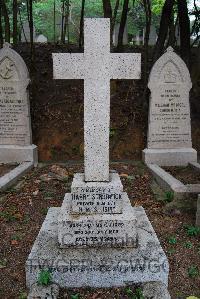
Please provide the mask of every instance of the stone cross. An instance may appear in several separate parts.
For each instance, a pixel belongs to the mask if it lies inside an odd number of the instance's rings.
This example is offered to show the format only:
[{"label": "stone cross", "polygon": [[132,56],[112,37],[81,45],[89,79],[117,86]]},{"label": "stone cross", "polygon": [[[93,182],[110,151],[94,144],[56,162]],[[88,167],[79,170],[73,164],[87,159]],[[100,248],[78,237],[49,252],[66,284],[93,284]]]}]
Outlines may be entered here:
[{"label": "stone cross", "polygon": [[53,65],[54,79],[84,79],[84,137],[85,181],[109,181],[109,134],[110,112],[110,79],[140,79],[141,71],[141,54],[123,53],[124,54],[114,53],[110,53],[110,19],[102,18],[87,18],[84,22],[84,53],[71,54],[67,53],[59,53],[53,54]]}]

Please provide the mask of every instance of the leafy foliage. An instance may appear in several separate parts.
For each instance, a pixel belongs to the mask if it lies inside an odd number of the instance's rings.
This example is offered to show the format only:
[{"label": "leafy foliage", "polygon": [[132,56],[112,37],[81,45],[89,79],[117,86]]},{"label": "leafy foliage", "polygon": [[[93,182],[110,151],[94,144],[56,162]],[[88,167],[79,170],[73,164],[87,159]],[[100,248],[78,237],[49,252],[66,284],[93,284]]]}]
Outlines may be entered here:
[{"label": "leafy foliage", "polygon": [[174,198],[174,193],[171,191],[167,191],[165,192],[164,201],[167,203],[172,202]]},{"label": "leafy foliage", "polygon": [[200,233],[200,228],[195,226],[186,225],[185,228],[188,236],[194,236],[195,237],[199,235]]},{"label": "leafy foliage", "polygon": [[50,271],[48,270],[42,270],[39,274],[37,283],[40,285],[47,286],[51,283],[52,279],[52,276]]},{"label": "leafy foliage", "polygon": [[189,277],[194,278],[198,276],[199,274],[199,270],[197,266],[193,265],[190,267],[189,266],[188,273]]},{"label": "leafy foliage", "polygon": [[172,236],[169,238],[169,244],[174,245],[178,244],[177,243],[177,241],[176,237]]},{"label": "leafy foliage", "polygon": [[137,288],[135,292],[133,292],[131,288],[127,288],[129,289],[126,289],[126,293],[129,298],[132,299],[144,299],[144,296],[141,288]]},{"label": "leafy foliage", "polygon": [[80,295],[78,293],[76,294],[72,295],[71,294],[70,299],[80,299]]}]

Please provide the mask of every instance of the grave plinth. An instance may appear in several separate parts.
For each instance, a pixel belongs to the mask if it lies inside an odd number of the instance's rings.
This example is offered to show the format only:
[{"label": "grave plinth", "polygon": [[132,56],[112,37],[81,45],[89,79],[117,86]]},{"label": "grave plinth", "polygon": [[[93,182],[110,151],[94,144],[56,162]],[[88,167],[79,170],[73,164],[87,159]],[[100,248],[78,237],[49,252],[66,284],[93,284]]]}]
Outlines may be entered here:
[{"label": "grave plinth", "polygon": [[124,286],[128,284],[155,281],[160,281],[167,286],[168,278],[168,261],[153,229],[142,207],[133,208],[127,195],[124,191],[119,175],[115,172],[109,172],[109,139],[110,99],[109,94],[111,78],[140,79],[140,54],[110,54],[110,19],[85,19],[84,29],[85,37],[85,52],[80,54],[53,54],[55,79],[81,78],[85,79],[84,120],[85,154],[85,169],[83,174],[75,174],[72,184],[71,193],[66,194],[61,208],[50,208],[26,263],[26,279],[28,289],[36,282],[38,274],[43,268],[52,271],[53,282],[58,284],[62,287],[109,287]]}]

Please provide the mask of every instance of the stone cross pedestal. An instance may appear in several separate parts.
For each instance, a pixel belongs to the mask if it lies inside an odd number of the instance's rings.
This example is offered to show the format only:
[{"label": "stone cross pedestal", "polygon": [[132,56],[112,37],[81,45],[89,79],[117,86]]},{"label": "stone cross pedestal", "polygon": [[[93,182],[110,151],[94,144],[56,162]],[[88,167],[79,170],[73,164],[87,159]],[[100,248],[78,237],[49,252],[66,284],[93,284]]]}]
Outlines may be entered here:
[{"label": "stone cross pedestal", "polygon": [[53,281],[63,287],[81,287],[85,286],[98,287],[124,286],[128,283],[133,283],[153,281],[160,281],[167,286],[168,274],[168,262],[154,231],[142,207],[134,208],[132,207],[127,194],[123,192],[123,188],[119,175],[113,171],[109,173],[109,134],[110,106],[109,91],[111,78],[140,78],[140,54],[111,54],[109,49],[110,41],[109,19],[86,19],[84,28],[85,40],[85,52],[80,54],[54,54],[54,77],[63,79],[80,78],[85,79],[85,112],[84,116],[85,144],[85,173],[75,173],[71,188],[71,193],[66,194],[61,208],[50,208],[42,227],[27,261],[26,267],[27,287],[31,287],[36,281],[40,269],[51,268]]},{"label": "stone cross pedestal", "polygon": [[148,137],[147,147],[143,152],[143,160],[148,164],[157,164],[161,166],[185,166],[190,162],[197,162],[197,152],[192,148],[191,131],[190,105],[189,100],[189,92],[192,86],[189,72],[184,62],[174,51],[170,46],[166,51],[158,60],[153,67],[150,74],[148,86],[151,92],[149,114]]}]

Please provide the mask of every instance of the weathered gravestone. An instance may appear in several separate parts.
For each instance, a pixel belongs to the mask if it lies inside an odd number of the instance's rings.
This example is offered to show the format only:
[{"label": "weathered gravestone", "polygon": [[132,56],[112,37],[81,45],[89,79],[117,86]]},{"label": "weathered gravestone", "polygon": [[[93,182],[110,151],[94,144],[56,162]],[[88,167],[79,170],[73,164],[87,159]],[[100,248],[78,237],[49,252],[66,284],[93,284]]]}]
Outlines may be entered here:
[{"label": "weathered gravestone", "polygon": [[48,39],[47,41],[47,37],[42,34],[41,34],[37,36],[35,40],[36,43],[47,43]]},{"label": "weathered gravestone", "polygon": [[143,160],[148,164],[154,163],[163,166],[177,166],[186,165],[190,162],[197,162],[197,152],[192,148],[191,133],[190,104],[189,106],[189,92],[192,86],[189,72],[184,62],[174,51],[170,46],[164,55],[156,62],[151,71],[148,86],[151,92],[150,105],[149,111],[148,138],[147,148],[143,152]]},{"label": "weathered gravestone", "polygon": [[140,33],[138,33],[135,37],[135,44],[137,45],[141,45],[141,41],[142,37],[141,38]]},{"label": "weathered gravestone", "polygon": [[31,161],[35,164],[37,164],[37,147],[32,144],[31,121],[30,116],[29,97],[27,89],[30,81],[28,71],[25,63],[19,54],[10,48],[9,44],[5,42],[3,49],[0,50],[0,163],[20,162]]},{"label": "weathered gravestone", "polygon": [[36,282],[38,274],[41,269],[51,269],[53,281],[63,287],[81,287],[85,286],[98,287],[122,286],[132,282],[161,281],[166,285],[168,278],[168,262],[152,227],[142,207],[136,208],[132,207],[127,195],[124,191],[119,175],[115,172],[109,172],[109,133],[110,111],[110,79],[140,79],[141,58],[139,54],[128,54],[110,53],[110,19],[85,19],[84,28],[85,39],[84,43],[85,47],[84,53],[72,54],[53,54],[54,72],[54,79],[84,79],[84,126],[85,148],[85,169],[84,174],[75,174],[72,185],[71,193],[66,194],[61,208],[50,208],[42,227],[26,263],[27,288]]},{"label": "weathered gravestone", "polygon": [[[24,22],[26,23],[23,23],[21,31],[21,42],[30,42],[30,29],[29,22]],[[35,28],[33,25],[33,42],[35,42],[35,36],[36,36],[35,32]]]}]

